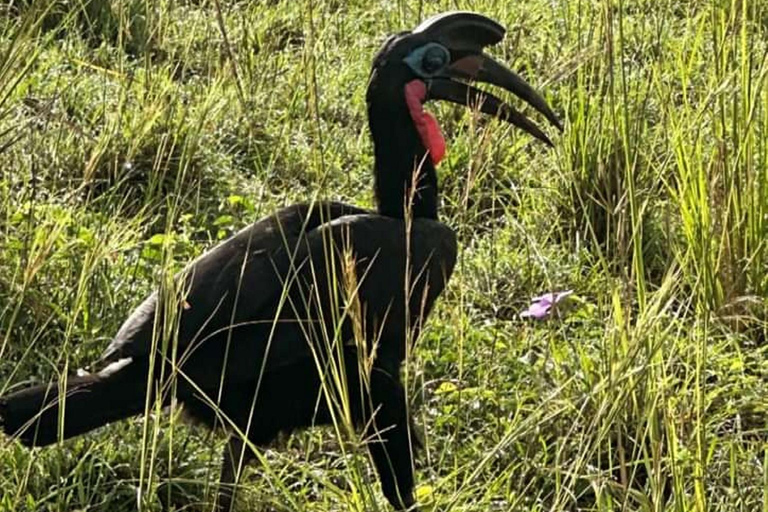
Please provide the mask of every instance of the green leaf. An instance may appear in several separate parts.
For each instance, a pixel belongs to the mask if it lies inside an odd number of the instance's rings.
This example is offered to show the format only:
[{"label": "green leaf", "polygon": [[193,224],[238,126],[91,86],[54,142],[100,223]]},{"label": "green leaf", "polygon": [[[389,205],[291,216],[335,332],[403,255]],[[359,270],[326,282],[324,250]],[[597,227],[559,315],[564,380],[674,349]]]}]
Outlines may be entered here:
[{"label": "green leaf", "polygon": [[150,245],[159,246],[163,245],[168,237],[167,235],[162,233],[159,233],[154,235],[146,242]]},{"label": "green leaf", "polygon": [[213,223],[214,226],[232,225],[235,218],[231,215],[223,215],[215,219]]}]

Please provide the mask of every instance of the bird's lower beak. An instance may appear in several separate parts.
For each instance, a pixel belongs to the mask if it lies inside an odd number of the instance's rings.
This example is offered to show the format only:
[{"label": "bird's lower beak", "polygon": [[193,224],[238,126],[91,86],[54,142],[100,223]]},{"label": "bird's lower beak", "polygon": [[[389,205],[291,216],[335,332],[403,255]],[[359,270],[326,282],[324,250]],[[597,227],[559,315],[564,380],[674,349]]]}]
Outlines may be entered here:
[{"label": "bird's lower beak", "polygon": [[459,59],[449,66],[446,74],[442,77],[427,80],[427,100],[444,100],[467,106],[478,108],[481,112],[495,116],[518,127],[552,147],[552,142],[540,128],[524,115],[492,94],[478,89],[463,81],[479,81],[502,87],[522,99],[546,117],[558,130],[562,131],[562,124],[544,99],[524,80],[518,75],[490,57],[483,54],[473,54]]}]

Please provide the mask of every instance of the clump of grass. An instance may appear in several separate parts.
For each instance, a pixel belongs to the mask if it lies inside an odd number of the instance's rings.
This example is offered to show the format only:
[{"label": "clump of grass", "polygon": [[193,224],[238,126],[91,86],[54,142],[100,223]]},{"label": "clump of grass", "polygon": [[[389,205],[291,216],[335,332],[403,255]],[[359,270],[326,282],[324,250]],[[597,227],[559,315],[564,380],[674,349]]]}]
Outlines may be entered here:
[{"label": "clump of grass", "polygon": [[[568,122],[554,152],[540,150],[509,128],[445,106],[437,109],[451,145],[441,170],[445,219],[460,235],[462,254],[453,280],[408,361],[408,385],[417,421],[423,424],[425,452],[416,467],[423,510],[713,510],[765,510],[765,341],[768,330],[768,211],[765,2],[547,2],[509,3],[485,0],[468,7],[495,17],[509,28],[508,39],[492,52],[542,86]],[[375,2],[260,3],[92,1],[77,4],[14,2],[0,12],[0,71],[0,390],[27,378],[44,378],[91,363],[138,300],[212,243],[286,202],[322,195],[370,205],[371,152],[364,121],[364,92],[370,58],[385,34],[412,26],[438,6]],[[4,438],[0,444],[0,510],[182,510],[211,510],[221,441],[151,407],[151,414],[45,450],[26,451]],[[309,431],[281,440],[280,450],[261,449],[258,463],[246,471],[240,502],[243,511],[268,503],[277,510],[356,510],[385,508],[369,466],[341,408],[336,429]],[[517,314],[531,296],[574,287],[575,308],[542,324],[523,321]]]},{"label": "clump of grass", "polygon": [[707,94],[682,94],[679,109],[668,113],[676,164],[672,194],[679,208],[684,242],[678,250],[679,258],[688,270],[686,274],[704,309],[712,312],[735,327],[758,326],[765,318],[766,283],[763,270],[766,264],[765,236],[766,232],[766,168],[764,154],[765,109],[763,103],[766,69],[763,32],[755,22],[763,13],[762,6],[742,4],[735,12],[716,9],[697,18],[698,31],[705,26],[712,27],[708,38],[691,36],[689,44],[679,47],[679,60],[693,62],[696,56],[711,52],[716,56],[713,64],[700,71],[687,66],[680,67],[680,80],[688,85],[695,79],[708,85]]}]

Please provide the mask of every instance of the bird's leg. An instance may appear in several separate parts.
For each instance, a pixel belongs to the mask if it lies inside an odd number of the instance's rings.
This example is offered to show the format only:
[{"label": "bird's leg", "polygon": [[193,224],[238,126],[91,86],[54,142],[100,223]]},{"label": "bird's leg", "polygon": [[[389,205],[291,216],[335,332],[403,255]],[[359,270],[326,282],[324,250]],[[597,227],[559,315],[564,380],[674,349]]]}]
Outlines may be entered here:
[{"label": "bird's leg", "polygon": [[395,510],[414,510],[413,488],[414,484],[412,458],[414,448],[409,431],[409,421],[404,390],[397,375],[392,375],[383,369],[374,367],[370,377],[370,411],[371,417],[367,418],[367,430],[368,446],[381,481],[383,493]]},{"label": "bird's leg", "polygon": [[239,435],[233,434],[230,438],[223,451],[221,473],[219,484],[217,500],[217,507],[218,512],[230,512],[234,510],[234,505],[238,481],[246,464],[254,458],[254,454]]}]

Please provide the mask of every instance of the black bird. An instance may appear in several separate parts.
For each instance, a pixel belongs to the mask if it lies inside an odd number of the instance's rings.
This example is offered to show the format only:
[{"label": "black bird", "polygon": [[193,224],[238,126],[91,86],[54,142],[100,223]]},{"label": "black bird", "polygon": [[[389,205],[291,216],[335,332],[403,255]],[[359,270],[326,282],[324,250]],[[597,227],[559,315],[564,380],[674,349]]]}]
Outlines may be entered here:
[{"label": "black bird", "polygon": [[560,130],[560,122],[544,100],[520,77],[481,52],[503,39],[505,28],[489,18],[474,13],[454,12],[433,16],[413,30],[389,37],[375,58],[367,89],[368,118],[375,149],[374,178],[378,209],[375,213],[337,202],[292,205],[257,222],[195,259],[174,282],[149,296],[123,324],[91,374],[81,374],[53,384],[31,386],[0,398],[0,421],[5,432],[28,446],[41,446],[75,436],[115,420],[146,412],[156,398],[167,405],[174,398],[195,418],[213,427],[222,426],[231,436],[224,453],[218,501],[220,509],[229,511],[241,466],[254,457],[253,449],[271,441],[279,433],[347,418],[364,433],[387,500],[399,511],[414,506],[412,457],[415,446],[399,371],[410,342],[414,340],[453,271],[457,251],[454,231],[438,221],[438,188],[435,167],[445,151],[444,141],[434,118],[422,109],[425,102],[439,99],[473,107],[516,125],[551,146],[550,140],[530,120],[496,97],[473,87],[469,82],[480,81],[500,86],[526,101]]}]

